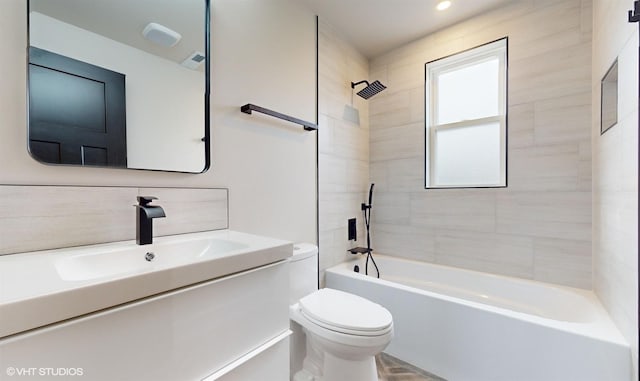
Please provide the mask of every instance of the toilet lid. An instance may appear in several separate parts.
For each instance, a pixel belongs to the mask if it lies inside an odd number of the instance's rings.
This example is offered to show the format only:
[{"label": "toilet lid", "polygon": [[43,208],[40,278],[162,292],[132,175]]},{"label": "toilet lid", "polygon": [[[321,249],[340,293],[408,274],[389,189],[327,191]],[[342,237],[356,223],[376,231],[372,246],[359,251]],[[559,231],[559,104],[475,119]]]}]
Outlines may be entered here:
[{"label": "toilet lid", "polygon": [[300,309],[302,313],[312,320],[315,320],[332,329],[339,331],[349,331],[362,332],[363,334],[387,330],[392,325],[392,317],[389,311],[379,305],[359,296],[332,289],[324,288],[313,293],[299,300]]}]

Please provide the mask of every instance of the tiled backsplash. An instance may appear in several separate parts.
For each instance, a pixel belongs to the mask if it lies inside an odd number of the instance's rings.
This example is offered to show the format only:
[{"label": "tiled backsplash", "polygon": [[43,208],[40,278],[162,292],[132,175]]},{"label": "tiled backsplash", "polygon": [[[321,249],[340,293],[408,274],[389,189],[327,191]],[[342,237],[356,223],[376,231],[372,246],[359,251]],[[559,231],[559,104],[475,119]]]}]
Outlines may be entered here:
[{"label": "tiled backsplash", "polygon": [[13,186],[2,185],[0,189],[0,255],[7,254],[135,239],[135,207],[138,195],[155,196],[159,199],[153,202],[163,207],[168,217],[154,220],[154,236],[158,236],[201,231],[223,229],[228,228],[228,189],[106,187],[48,186]]}]

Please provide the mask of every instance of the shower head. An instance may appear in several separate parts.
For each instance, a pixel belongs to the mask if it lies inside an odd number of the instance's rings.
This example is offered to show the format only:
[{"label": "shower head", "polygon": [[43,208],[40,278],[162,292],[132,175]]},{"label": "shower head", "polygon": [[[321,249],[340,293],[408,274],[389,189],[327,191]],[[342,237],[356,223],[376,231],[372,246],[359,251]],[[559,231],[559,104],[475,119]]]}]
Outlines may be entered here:
[{"label": "shower head", "polygon": [[357,91],[357,95],[365,99],[368,99],[382,91],[386,89],[386,86],[381,83],[377,80],[370,84],[368,81],[364,80],[355,83],[351,82],[352,90],[356,86],[360,84],[365,83],[367,86],[358,92]]},{"label": "shower head", "polygon": [[369,190],[368,201],[369,202],[368,204],[362,203],[361,206],[361,210],[366,211],[366,210],[370,210],[372,207],[373,193],[373,189],[375,184],[372,183]]}]

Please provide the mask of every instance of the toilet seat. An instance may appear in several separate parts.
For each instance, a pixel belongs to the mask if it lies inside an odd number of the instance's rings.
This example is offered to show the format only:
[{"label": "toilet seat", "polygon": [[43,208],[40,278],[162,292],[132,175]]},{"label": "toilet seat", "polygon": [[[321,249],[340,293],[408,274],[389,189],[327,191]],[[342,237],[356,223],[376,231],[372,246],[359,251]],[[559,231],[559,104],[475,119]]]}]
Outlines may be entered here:
[{"label": "toilet seat", "polygon": [[392,316],[384,307],[358,296],[337,290],[325,288],[317,291],[299,300],[300,313],[310,322],[326,329],[343,334],[358,336],[380,336],[388,334],[392,329]]}]

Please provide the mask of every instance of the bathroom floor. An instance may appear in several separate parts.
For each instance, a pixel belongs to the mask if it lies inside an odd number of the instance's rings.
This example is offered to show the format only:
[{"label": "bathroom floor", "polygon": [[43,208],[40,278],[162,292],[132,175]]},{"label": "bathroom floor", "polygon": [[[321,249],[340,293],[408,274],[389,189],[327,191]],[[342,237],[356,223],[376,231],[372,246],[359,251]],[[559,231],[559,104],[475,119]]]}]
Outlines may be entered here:
[{"label": "bathroom floor", "polygon": [[376,356],[376,362],[378,373],[379,381],[447,381],[444,379],[411,365],[385,353],[381,353]]}]

